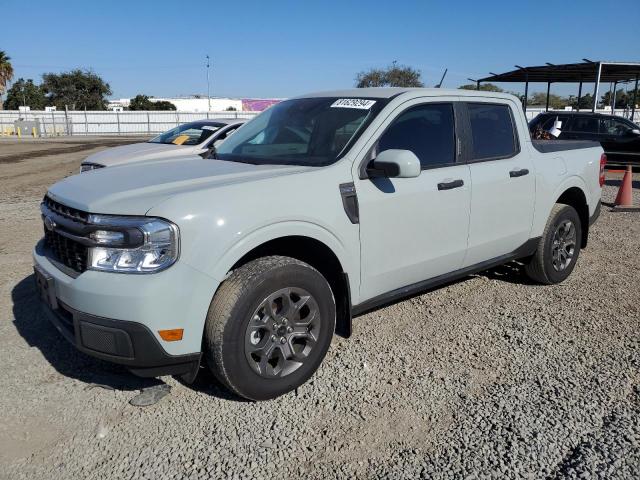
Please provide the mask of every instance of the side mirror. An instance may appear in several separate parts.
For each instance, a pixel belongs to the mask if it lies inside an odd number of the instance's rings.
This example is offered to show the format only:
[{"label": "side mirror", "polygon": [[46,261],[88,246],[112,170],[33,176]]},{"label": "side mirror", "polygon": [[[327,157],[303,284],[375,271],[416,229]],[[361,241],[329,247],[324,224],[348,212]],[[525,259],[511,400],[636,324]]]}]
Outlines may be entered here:
[{"label": "side mirror", "polygon": [[640,135],[640,129],[632,129],[631,132],[631,134],[636,135]]},{"label": "side mirror", "polygon": [[204,159],[209,159],[214,157],[216,152],[215,144],[211,144],[206,150],[202,151],[199,155]]},{"label": "side mirror", "polygon": [[409,150],[391,149],[382,152],[371,162],[371,166],[367,168],[367,173],[370,178],[375,177],[402,178],[414,178],[419,176],[421,172],[421,167],[419,159],[414,153]]}]

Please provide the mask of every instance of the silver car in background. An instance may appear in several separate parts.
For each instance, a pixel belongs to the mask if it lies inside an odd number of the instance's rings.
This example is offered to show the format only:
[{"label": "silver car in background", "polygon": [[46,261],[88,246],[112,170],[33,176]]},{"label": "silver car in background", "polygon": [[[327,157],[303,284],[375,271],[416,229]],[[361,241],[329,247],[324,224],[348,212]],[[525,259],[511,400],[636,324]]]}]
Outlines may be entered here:
[{"label": "silver car in background", "polygon": [[128,164],[136,162],[169,158],[190,157],[194,155],[206,156],[225,139],[239,128],[247,120],[234,118],[219,118],[208,120],[201,120],[182,124],[146,142],[125,145],[107,149],[88,156],[81,164],[81,173],[99,168]]}]

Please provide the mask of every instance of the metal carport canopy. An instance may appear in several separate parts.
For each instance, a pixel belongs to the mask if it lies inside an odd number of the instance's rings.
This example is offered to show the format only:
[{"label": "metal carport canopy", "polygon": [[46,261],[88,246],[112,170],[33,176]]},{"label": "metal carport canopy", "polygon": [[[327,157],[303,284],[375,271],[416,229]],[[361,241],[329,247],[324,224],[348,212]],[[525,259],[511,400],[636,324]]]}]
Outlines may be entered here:
[{"label": "metal carport canopy", "polygon": [[[623,62],[593,61],[585,59],[584,62],[578,63],[557,65],[548,63],[542,66],[523,67],[516,65],[517,69],[499,74],[492,73],[490,76],[476,80],[478,86],[483,82],[525,82],[525,99],[524,104],[526,110],[526,105],[529,82],[543,82],[548,84],[547,93],[547,110],[548,108],[548,96],[551,83],[580,83],[578,99],[582,96],[582,83],[595,83],[593,112],[596,109],[599,85],[602,82],[611,82],[615,84],[635,80],[635,89],[637,90],[640,73],[640,62]],[[635,111],[636,98],[634,94],[633,107]]]}]

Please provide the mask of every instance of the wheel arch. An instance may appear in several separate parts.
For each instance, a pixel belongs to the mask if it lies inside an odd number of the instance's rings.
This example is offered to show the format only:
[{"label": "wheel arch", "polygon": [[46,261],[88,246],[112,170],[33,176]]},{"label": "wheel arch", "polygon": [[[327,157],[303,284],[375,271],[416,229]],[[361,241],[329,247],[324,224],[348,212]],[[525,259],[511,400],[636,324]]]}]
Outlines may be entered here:
[{"label": "wheel arch", "polygon": [[588,242],[589,226],[589,207],[586,196],[583,189],[575,185],[567,188],[558,196],[555,203],[558,203],[571,206],[576,210],[580,218],[581,224],[581,247],[585,248]]},{"label": "wheel arch", "polygon": [[268,228],[269,232],[255,232],[231,249],[216,266],[216,278],[224,279],[229,273],[250,261],[263,256],[276,255],[292,257],[309,264],[320,272],[327,280],[332,290],[336,303],[336,332],[344,337],[349,337],[351,333],[351,299],[352,283],[360,276],[348,274],[353,268],[349,262],[348,257],[336,238],[328,233],[324,235],[318,232],[321,227],[311,226],[308,230],[298,229],[300,234],[286,233],[281,230],[277,233]]}]

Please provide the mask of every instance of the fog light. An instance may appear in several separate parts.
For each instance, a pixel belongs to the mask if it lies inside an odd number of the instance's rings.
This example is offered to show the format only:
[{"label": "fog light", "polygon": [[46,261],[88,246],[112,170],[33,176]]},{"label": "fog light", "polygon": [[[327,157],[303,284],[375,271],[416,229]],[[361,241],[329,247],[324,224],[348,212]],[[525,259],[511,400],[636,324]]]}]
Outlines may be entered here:
[{"label": "fog light", "polygon": [[169,330],[159,330],[158,332],[161,338],[166,341],[178,341],[182,340],[183,336],[183,329],[171,329]]}]

